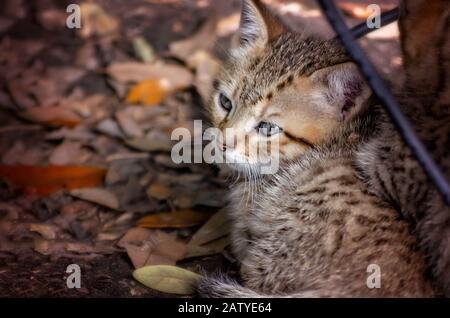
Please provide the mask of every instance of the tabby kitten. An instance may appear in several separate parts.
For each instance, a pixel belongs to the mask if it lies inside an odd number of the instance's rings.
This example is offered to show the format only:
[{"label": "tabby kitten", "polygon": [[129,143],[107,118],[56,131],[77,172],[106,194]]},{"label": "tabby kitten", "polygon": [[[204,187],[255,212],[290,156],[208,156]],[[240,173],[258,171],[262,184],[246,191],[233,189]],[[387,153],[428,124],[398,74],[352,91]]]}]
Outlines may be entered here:
[{"label": "tabby kitten", "polygon": [[[401,39],[406,80],[399,95],[402,110],[407,116],[421,139],[446,176],[450,181],[450,1],[446,0],[425,1],[421,0],[410,0],[402,2],[400,22]],[[371,192],[384,199],[397,208],[412,224],[420,245],[429,260],[435,280],[446,296],[450,298],[450,208],[444,201],[400,137],[390,121],[385,116],[379,123],[377,131],[368,142],[362,146],[357,155],[357,164],[362,178],[366,183]]]},{"label": "tabby kitten", "polygon": [[[415,238],[410,233],[407,223],[399,218],[397,212],[375,196],[367,192],[355,172],[352,160],[358,145],[370,135],[375,126],[371,110],[367,108],[371,92],[340,45],[334,41],[326,41],[291,32],[284,26],[258,1],[245,0],[243,4],[240,29],[240,46],[233,51],[220,76],[209,110],[212,123],[221,130],[233,128],[232,142],[227,137],[220,146],[227,157],[239,163],[230,165],[245,174],[248,180],[239,184],[232,190],[230,212],[233,221],[232,234],[232,248],[241,265],[242,285],[221,277],[203,277],[196,288],[202,297],[268,297],[272,296],[297,297],[425,297],[434,295],[434,291],[425,277],[426,266],[421,252],[417,251]],[[255,175],[259,162],[248,149],[274,138],[279,138],[281,162],[280,170],[274,175]],[[368,270],[374,267],[381,269],[381,288],[368,288]]]}]

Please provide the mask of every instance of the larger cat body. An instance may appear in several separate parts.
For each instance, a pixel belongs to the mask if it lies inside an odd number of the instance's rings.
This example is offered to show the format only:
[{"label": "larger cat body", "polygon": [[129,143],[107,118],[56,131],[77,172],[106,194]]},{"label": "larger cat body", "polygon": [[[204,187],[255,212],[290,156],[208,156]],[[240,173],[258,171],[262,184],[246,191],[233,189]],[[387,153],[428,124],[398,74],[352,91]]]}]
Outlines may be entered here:
[{"label": "larger cat body", "polygon": [[[397,95],[403,112],[411,122],[413,128],[448,180],[450,180],[450,2],[446,0],[437,0],[430,2],[419,0],[409,0],[402,3],[400,22],[401,39],[406,80]],[[355,162],[360,176],[370,191],[396,208],[405,219],[409,221],[421,247],[427,257],[435,282],[446,296],[450,298],[450,209],[418,163],[390,120],[384,115],[379,120],[377,133],[373,134],[368,142],[362,144],[357,154]]]}]

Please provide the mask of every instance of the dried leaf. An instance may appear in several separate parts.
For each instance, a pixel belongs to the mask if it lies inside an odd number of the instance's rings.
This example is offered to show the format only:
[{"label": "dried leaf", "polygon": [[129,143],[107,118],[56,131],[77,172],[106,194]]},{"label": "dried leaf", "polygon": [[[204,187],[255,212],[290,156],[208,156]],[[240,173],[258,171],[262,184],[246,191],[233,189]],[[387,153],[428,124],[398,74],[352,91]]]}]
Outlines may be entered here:
[{"label": "dried leaf", "polygon": [[80,254],[89,254],[93,253],[102,254],[110,254],[115,252],[115,249],[107,242],[100,242],[93,245],[87,244],[88,243],[74,242],[67,242],[65,243],[64,244],[64,249],[69,252]]},{"label": "dried leaf", "polygon": [[212,55],[205,51],[198,51],[190,57],[188,61],[188,65],[196,69],[194,84],[198,92],[205,102],[207,102],[210,96],[211,91],[213,87],[213,82],[217,75],[220,69],[220,64],[219,60],[213,57]]},{"label": "dried leaf", "polygon": [[222,253],[227,246],[230,245],[230,240],[228,236],[226,236],[209,243],[208,244],[199,246],[200,245],[190,245],[190,243],[187,247],[187,250],[185,255],[184,258],[199,257],[212,255]]},{"label": "dried leaf", "polygon": [[46,224],[31,224],[30,223],[29,228],[30,231],[39,233],[42,237],[48,240],[53,240],[57,237],[56,232],[57,228],[54,226]]},{"label": "dried leaf", "polygon": [[64,248],[63,243],[52,240],[48,240],[40,238],[39,239],[35,239],[33,242],[33,249],[37,252],[44,255],[59,254],[63,253],[64,252]]},{"label": "dried leaf", "polygon": [[225,209],[222,209],[211,217],[192,237],[188,245],[204,245],[209,243],[213,241],[228,235],[230,232],[230,220],[227,213]]},{"label": "dried leaf", "polygon": [[123,233],[119,232],[102,232],[97,235],[97,240],[100,241],[114,241],[118,239]]},{"label": "dried leaf", "polygon": [[70,191],[71,195],[84,200],[117,210],[119,209],[119,202],[116,196],[111,192],[105,189],[99,188],[85,188],[81,189],[77,189]]},{"label": "dried leaf", "polygon": [[153,131],[148,134],[143,138],[134,138],[123,140],[127,145],[135,149],[142,151],[152,152],[157,151],[165,151],[170,152],[172,148],[173,143],[170,139],[170,136],[158,131]]},{"label": "dried leaf", "polygon": [[39,147],[30,147],[20,140],[17,140],[14,144],[9,150],[4,153],[1,159],[3,164],[10,165],[20,164],[29,165],[36,165],[45,160],[46,154],[44,150]]},{"label": "dried leaf", "polygon": [[23,188],[25,192],[46,195],[52,192],[64,189],[75,189],[85,187],[94,187],[102,183],[106,173],[106,169],[94,167],[72,166],[47,166],[43,167],[37,166],[11,165],[13,166],[4,165],[0,165],[0,177],[4,177],[15,186]]},{"label": "dried leaf", "polygon": [[100,132],[109,136],[117,138],[121,138],[121,139],[125,137],[116,121],[109,119],[109,118],[102,121],[97,125],[96,129]]},{"label": "dried leaf", "polygon": [[80,142],[65,141],[53,150],[48,160],[50,164],[55,165],[64,165],[81,163],[88,158],[88,154],[82,150],[82,146]]},{"label": "dried leaf", "polygon": [[142,104],[148,106],[152,106],[157,104],[161,102],[164,98],[166,93],[161,80],[157,79],[149,79],[140,82],[131,88],[128,93],[126,100],[127,103],[136,104]]},{"label": "dried leaf", "polygon": [[120,126],[125,134],[129,137],[137,138],[141,138],[144,136],[144,132],[141,128],[136,122],[128,113],[121,111],[120,111],[116,113],[116,117]]},{"label": "dried leaf", "polygon": [[166,63],[162,61],[158,61],[151,64],[132,62],[115,63],[106,68],[106,73],[112,78],[119,82],[125,83],[130,82],[140,82],[151,79],[158,80],[163,83],[164,91],[172,92],[184,89],[192,85],[194,77],[190,71],[183,67],[178,65]]},{"label": "dried leaf", "polygon": [[90,2],[85,2],[80,5],[81,16],[82,20],[82,26],[83,26],[80,30],[80,34],[84,37],[89,37],[93,35],[101,35],[99,36],[110,34],[118,30],[119,26],[119,23],[117,19],[107,14],[104,9],[97,4]]},{"label": "dried leaf", "polygon": [[169,49],[171,54],[183,60],[187,60],[189,56],[190,56],[197,51],[202,49],[207,50],[211,49],[215,42],[216,38],[216,32],[218,23],[219,9],[210,16],[210,17],[194,35],[186,39],[174,42],[169,45]]},{"label": "dried leaf", "polygon": [[170,186],[164,183],[161,183],[155,182],[148,188],[147,193],[149,196],[155,198],[159,200],[164,200],[168,199],[171,195],[172,192]]},{"label": "dried leaf", "polygon": [[227,191],[222,189],[218,189],[208,190],[204,190],[196,193],[192,200],[194,205],[201,205],[211,207],[215,207],[219,208],[223,207],[226,203],[227,195],[226,196]]},{"label": "dried leaf", "polygon": [[149,228],[179,228],[188,227],[204,223],[206,221],[211,217],[211,213],[207,212],[202,212],[190,209],[185,209],[172,212],[167,212],[150,215],[142,218],[138,221],[138,225],[142,227]]},{"label": "dried leaf", "polygon": [[135,268],[151,265],[175,265],[176,261],[181,260],[186,251],[186,243],[178,240],[175,233],[168,233],[158,230],[151,230],[140,228],[131,228],[119,242],[118,246],[125,248]]},{"label": "dried leaf", "polygon": [[230,227],[230,220],[225,209],[223,209],[211,217],[193,236],[188,244],[185,258],[204,256],[221,253],[230,243],[229,239]]},{"label": "dried leaf", "polygon": [[183,295],[189,295],[193,293],[195,284],[201,276],[193,272],[175,266],[159,265],[157,266],[149,266],[138,269],[133,272],[133,277],[142,284],[153,289],[167,293]]},{"label": "dried leaf", "polygon": [[65,108],[61,106],[51,106],[47,107],[32,107],[18,114],[28,120],[39,123],[51,126],[61,126],[74,127],[80,123],[81,121],[80,117],[73,111],[69,109]]}]

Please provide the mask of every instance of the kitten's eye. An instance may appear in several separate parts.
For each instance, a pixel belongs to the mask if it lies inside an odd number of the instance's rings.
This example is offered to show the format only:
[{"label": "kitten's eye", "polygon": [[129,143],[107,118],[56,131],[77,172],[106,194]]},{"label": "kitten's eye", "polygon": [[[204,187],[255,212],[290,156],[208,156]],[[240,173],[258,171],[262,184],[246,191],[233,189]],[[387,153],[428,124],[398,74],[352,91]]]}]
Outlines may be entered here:
[{"label": "kitten's eye", "polygon": [[223,108],[228,112],[230,112],[232,108],[232,103],[230,99],[223,94],[221,93],[219,96],[219,102],[222,108]]},{"label": "kitten's eye", "polygon": [[272,123],[264,122],[260,122],[256,128],[258,131],[260,133],[265,136],[269,137],[273,135],[275,135],[281,132],[283,130],[280,127]]}]

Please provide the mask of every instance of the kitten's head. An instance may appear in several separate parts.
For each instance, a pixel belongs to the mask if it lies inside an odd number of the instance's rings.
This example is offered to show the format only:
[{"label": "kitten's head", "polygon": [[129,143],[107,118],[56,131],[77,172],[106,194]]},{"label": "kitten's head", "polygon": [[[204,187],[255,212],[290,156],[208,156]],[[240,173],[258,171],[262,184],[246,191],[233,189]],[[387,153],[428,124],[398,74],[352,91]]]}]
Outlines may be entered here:
[{"label": "kitten's head", "polygon": [[[225,152],[225,158],[249,166],[256,166],[262,162],[277,155],[282,162],[298,158],[309,149],[322,143],[340,126],[360,110],[370,95],[370,91],[355,66],[349,59],[341,45],[334,40],[323,40],[291,32],[259,1],[244,0],[238,37],[240,43],[233,49],[218,78],[208,109],[213,126],[220,130],[226,138],[219,138],[217,146]],[[261,144],[267,145],[267,151],[258,151]],[[232,167],[239,169],[242,165],[231,164]],[[275,140],[278,145],[278,150],[274,151]]]}]

